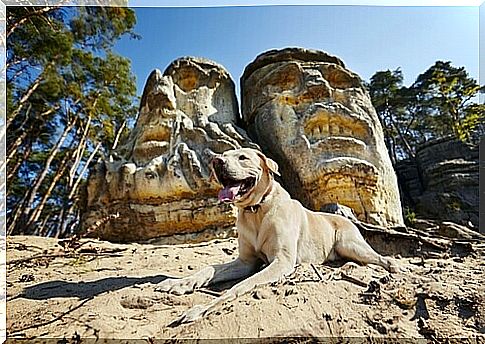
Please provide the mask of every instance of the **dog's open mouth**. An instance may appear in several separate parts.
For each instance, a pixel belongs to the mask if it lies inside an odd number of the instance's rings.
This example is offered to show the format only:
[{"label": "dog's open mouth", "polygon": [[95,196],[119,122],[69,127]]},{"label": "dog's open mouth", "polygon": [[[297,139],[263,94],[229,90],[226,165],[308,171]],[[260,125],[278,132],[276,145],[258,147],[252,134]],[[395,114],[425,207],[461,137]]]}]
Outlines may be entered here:
[{"label": "dog's open mouth", "polygon": [[236,180],[229,178],[223,178],[220,181],[224,188],[219,192],[218,197],[219,201],[226,202],[233,202],[239,197],[243,196],[253,188],[255,183],[255,178],[251,177],[243,180]]}]

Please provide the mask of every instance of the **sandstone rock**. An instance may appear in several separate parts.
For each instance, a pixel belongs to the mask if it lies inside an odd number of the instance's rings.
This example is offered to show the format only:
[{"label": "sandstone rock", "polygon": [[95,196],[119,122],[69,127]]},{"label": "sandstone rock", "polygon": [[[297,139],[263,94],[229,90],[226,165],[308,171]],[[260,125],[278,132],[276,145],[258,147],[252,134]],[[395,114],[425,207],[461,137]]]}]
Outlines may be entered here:
[{"label": "sandstone rock", "polygon": [[461,189],[467,186],[477,186],[479,173],[478,166],[478,147],[466,144],[450,137],[446,137],[441,139],[430,141],[418,148],[416,156],[422,176],[423,184],[424,189],[446,192],[456,189]]},{"label": "sandstone rock", "polygon": [[410,206],[414,208],[416,199],[423,193],[423,187],[421,178],[416,161],[413,159],[407,159],[397,163],[395,167],[396,172],[398,179],[399,189],[403,204]]},{"label": "sandstone rock", "polygon": [[419,219],[415,219],[412,225],[413,228],[424,231],[429,231],[433,233],[436,233],[439,229],[439,224],[434,221],[430,220]]},{"label": "sandstone rock", "polygon": [[439,228],[438,234],[448,237],[452,238],[467,239],[476,239],[485,240],[485,236],[470,229],[464,226],[459,225],[452,222],[444,222],[440,223]]},{"label": "sandstone rock", "polygon": [[[108,221],[94,230],[92,234],[104,239],[119,242],[147,240],[175,234],[193,234],[192,239],[202,238],[208,241],[212,230],[221,238],[223,232],[230,233],[235,221],[236,211],[231,205],[219,203],[217,197],[218,185],[209,178],[208,164],[214,154],[244,146],[256,147],[236,125],[239,115],[234,85],[227,71],[216,63],[205,59],[188,57],[179,59],[171,63],[163,74],[158,70],[153,71],[148,78],[142,97],[137,122],[127,141],[111,154],[110,158],[99,162],[89,177],[87,191],[87,206],[83,218],[83,228],[91,228],[101,219],[112,214],[120,214],[116,219]],[[205,234],[194,234],[206,230]]]},{"label": "sandstone rock", "polygon": [[340,59],[320,51],[294,48],[275,50],[263,53],[247,66],[241,80],[243,120],[251,137],[260,145],[264,152],[279,163],[284,185],[291,194],[309,208],[318,210],[328,203],[340,203],[353,209],[359,220],[382,225],[403,224],[397,181],[383,139],[383,132],[374,108],[359,76],[348,70]]},{"label": "sandstone rock", "polygon": [[[158,70],[153,71],[146,82],[135,127],[126,141],[93,169],[87,184],[87,204],[82,221],[83,227],[102,239],[114,241],[146,241],[162,243],[194,242],[234,235],[235,207],[219,203],[217,197],[218,185],[209,178],[208,164],[214,154],[244,146],[257,147],[237,125],[240,121],[233,82],[223,67],[209,60],[189,57],[176,60],[162,73]],[[340,59],[320,51],[289,48],[264,53],[247,67],[242,78],[243,126],[247,126],[255,140],[279,163],[285,188],[308,208],[320,210],[333,203],[350,207],[359,220],[381,225],[401,225],[402,217],[396,179],[384,144],[382,129],[359,76],[348,70]]]},{"label": "sandstone rock", "polygon": [[463,225],[478,227],[479,217],[479,154],[477,146],[466,144],[451,137],[447,137],[430,141],[417,148],[416,157],[414,161],[407,160],[399,163],[396,169],[400,180],[402,194],[408,197],[404,199],[405,203],[416,210],[417,215],[434,220],[451,221]]},{"label": "sandstone rock", "polygon": [[412,227],[416,229],[421,231],[427,235],[439,235],[443,237],[451,238],[455,239],[476,240],[485,240],[485,236],[465,226],[460,225],[452,222],[446,221],[436,221],[430,220],[416,219],[412,225]]}]

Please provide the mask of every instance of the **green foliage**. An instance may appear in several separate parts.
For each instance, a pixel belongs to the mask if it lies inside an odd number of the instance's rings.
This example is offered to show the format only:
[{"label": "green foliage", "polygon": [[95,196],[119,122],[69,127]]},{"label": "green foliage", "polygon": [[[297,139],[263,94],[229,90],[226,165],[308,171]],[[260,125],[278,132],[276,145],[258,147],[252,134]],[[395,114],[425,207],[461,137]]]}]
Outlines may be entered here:
[{"label": "green foliage", "polygon": [[7,173],[9,188],[7,195],[8,232],[18,234],[65,235],[73,231],[79,219],[78,201],[80,188],[85,178],[86,164],[100,154],[105,154],[111,148],[120,128],[136,115],[135,79],[131,72],[129,60],[115,54],[111,48],[123,34],[138,38],[133,31],[136,20],[133,10],[122,7],[7,7]]},{"label": "green foliage", "polygon": [[479,86],[475,80],[471,78],[463,67],[459,68],[452,66],[450,62],[437,61],[433,66],[417,77],[416,81],[409,87],[403,86],[403,75],[399,69],[392,71],[381,71],[374,74],[369,85],[370,94],[384,130],[386,144],[394,165],[398,160],[414,157],[416,146],[430,139],[451,135],[467,142],[477,142],[484,130],[485,105],[475,103],[479,92],[485,89]]},{"label": "green foliage", "polygon": [[[419,76],[413,86],[416,90],[418,101],[426,116],[427,121],[432,129],[433,135],[438,136],[453,135],[461,139],[465,140],[472,137],[480,122],[480,116],[483,121],[483,110],[477,109],[480,105],[471,102],[478,94],[481,88],[477,82],[469,76],[464,67],[459,68],[452,66],[450,62],[437,61],[434,65],[430,67],[427,71]],[[474,116],[470,116],[471,109],[474,109]]]},{"label": "green foliage", "polygon": [[474,103],[467,106],[463,109],[463,117],[460,122],[456,129],[456,134],[459,139],[465,142],[479,142],[480,137],[485,134],[485,104],[478,104]]},{"label": "green foliage", "polygon": [[405,157],[413,157],[415,153],[415,144],[424,138],[424,134],[416,129],[423,124],[416,120],[417,112],[415,105],[415,91],[411,88],[403,87],[403,76],[401,70],[397,69],[393,71],[389,70],[375,73],[372,77],[369,86],[370,95],[383,128],[385,137],[385,141],[393,164]]},{"label": "green foliage", "polygon": [[417,217],[415,212],[408,207],[407,206],[404,210],[404,218],[405,224],[409,226],[413,226],[416,222]]},{"label": "green foliage", "polygon": [[126,8],[118,7],[111,7],[107,8],[99,7],[80,7],[78,16],[72,19],[69,24],[75,39],[82,44],[84,48],[102,49],[105,50],[110,48],[119,37],[125,34],[129,34],[133,38],[139,37],[130,30],[136,24],[136,18],[133,11],[126,10]]}]

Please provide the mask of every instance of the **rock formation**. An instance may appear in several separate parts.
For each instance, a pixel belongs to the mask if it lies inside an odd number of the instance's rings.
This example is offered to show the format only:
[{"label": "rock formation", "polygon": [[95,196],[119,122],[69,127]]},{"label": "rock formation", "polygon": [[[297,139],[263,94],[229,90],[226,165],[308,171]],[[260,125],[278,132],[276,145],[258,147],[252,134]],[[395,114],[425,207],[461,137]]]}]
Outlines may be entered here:
[{"label": "rock formation", "polygon": [[348,70],[340,59],[320,51],[290,48],[263,53],[248,65],[241,80],[243,118],[240,119],[234,84],[226,70],[215,62],[198,58],[181,58],[170,64],[163,74],[158,70],[153,71],[147,81],[142,97],[137,122],[128,139],[107,158],[98,162],[88,179],[86,208],[82,221],[84,229],[103,239],[120,242],[156,240],[163,243],[200,241],[233,234],[236,212],[233,206],[219,203],[217,198],[218,185],[210,179],[208,164],[214,154],[243,146],[257,147],[235,123],[242,123],[266,154],[279,162],[283,184],[293,196],[311,209],[323,210],[334,202],[351,208],[359,220],[380,225],[399,225],[403,222],[396,178],[383,139],[383,132],[372,104],[359,76]]},{"label": "rock formation", "polygon": [[283,183],[287,190],[309,208],[319,210],[329,203],[338,203],[352,208],[359,220],[382,225],[400,225],[403,221],[397,181],[383,139],[383,132],[374,108],[359,76],[348,70],[340,59],[320,51],[292,48],[274,50],[263,53],[247,66],[241,79],[243,120],[251,137],[259,144],[264,152],[278,162],[282,173]]},{"label": "rock formation", "polygon": [[158,70],[153,71],[147,81],[142,97],[137,122],[127,141],[115,151],[107,160],[99,161],[88,181],[86,210],[83,217],[83,226],[95,235],[107,240],[122,242],[131,241],[141,241],[181,233],[195,233],[189,240],[196,241],[201,234],[204,240],[219,235],[225,236],[235,222],[236,211],[231,205],[219,203],[217,197],[218,185],[209,178],[208,164],[213,154],[230,149],[256,145],[250,144],[246,134],[235,125],[239,114],[234,84],[226,70],[221,66],[209,60],[189,57],[179,59],[170,64],[163,74]]},{"label": "rock formation", "polygon": [[446,221],[451,221],[459,224],[478,228],[479,216],[479,153],[478,146],[469,145],[450,137],[430,141],[417,148],[416,159],[402,161],[396,168],[399,177],[404,203],[416,211],[417,215],[425,218]]}]

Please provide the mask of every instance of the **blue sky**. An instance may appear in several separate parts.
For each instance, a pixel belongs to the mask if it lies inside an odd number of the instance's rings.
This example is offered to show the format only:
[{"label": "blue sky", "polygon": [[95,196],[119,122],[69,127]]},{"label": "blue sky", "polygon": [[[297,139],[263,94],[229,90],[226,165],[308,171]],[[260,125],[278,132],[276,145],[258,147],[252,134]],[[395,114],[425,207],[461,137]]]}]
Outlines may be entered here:
[{"label": "blue sky", "polygon": [[115,47],[116,51],[131,60],[133,71],[137,77],[138,95],[142,92],[145,81],[151,71],[157,67],[163,71],[173,59],[183,56],[199,56],[211,59],[225,66],[231,74],[237,86],[245,66],[259,54],[269,49],[296,46],[323,50],[340,57],[349,68],[367,80],[377,71],[400,67],[404,74],[406,84],[410,83],[437,60],[450,60],[456,66],[465,66],[470,75],[478,80],[479,34],[479,8],[475,6],[463,7],[408,7],[354,6],[247,6],[241,7],[174,8],[154,7],[134,7],[138,20],[135,31],[143,37],[139,40],[122,39]]}]

